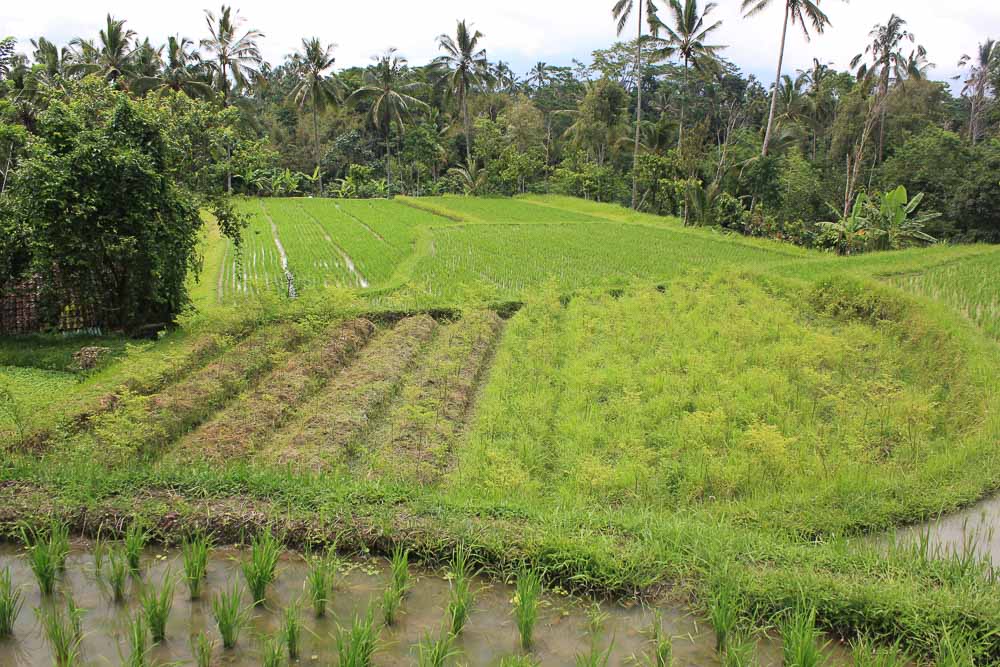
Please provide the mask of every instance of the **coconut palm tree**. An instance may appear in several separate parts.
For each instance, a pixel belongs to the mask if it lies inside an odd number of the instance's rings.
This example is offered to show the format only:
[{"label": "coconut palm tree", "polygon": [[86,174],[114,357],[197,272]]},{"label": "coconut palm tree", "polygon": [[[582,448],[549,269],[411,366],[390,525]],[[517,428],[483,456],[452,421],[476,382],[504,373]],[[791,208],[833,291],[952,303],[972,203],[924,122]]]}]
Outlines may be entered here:
[{"label": "coconut palm tree", "polygon": [[233,12],[231,7],[223,5],[217,17],[212,11],[205,10],[206,23],[211,37],[201,40],[201,46],[207,50],[212,57],[206,62],[211,63],[216,75],[216,84],[223,97],[223,106],[228,106],[230,101],[230,78],[238,86],[244,85],[263,60],[256,41],[264,36],[261,32],[251,29],[239,34],[245,21],[238,11]]},{"label": "coconut palm tree", "polygon": [[529,71],[525,82],[537,90],[549,84],[551,81],[550,66],[545,62],[539,61]]},{"label": "coconut palm tree", "polygon": [[[669,0],[669,7],[673,17],[672,26],[664,22],[654,13],[651,23],[654,37],[659,41],[660,45],[654,53],[654,58],[661,59],[678,56],[684,62],[684,83],[685,93],[681,96],[678,146],[682,146],[683,138],[686,98],[689,92],[689,71],[692,66],[699,70],[714,68],[717,63],[717,54],[725,46],[706,44],[711,34],[721,26],[721,20],[708,25],[707,16],[718,6],[713,2],[708,2],[701,11],[696,0]],[[661,38],[661,33],[666,36]]]},{"label": "coconut palm tree", "polygon": [[122,83],[125,78],[133,73],[135,50],[132,41],[135,36],[134,31],[125,28],[126,21],[114,19],[109,13],[106,18],[106,27],[100,30],[97,44],[79,38],[72,40],[70,44],[77,49],[75,56],[74,72],[85,74],[98,73],[111,83]]},{"label": "coconut palm tree", "polygon": [[468,105],[468,97],[476,87],[490,80],[490,72],[485,50],[478,47],[484,36],[479,30],[472,32],[466,21],[458,21],[455,39],[445,33],[438,37],[439,48],[445,52],[433,61],[434,68],[441,75],[449,96],[457,98],[462,116],[466,145],[467,164],[471,164],[472,128]]},{"label": "coconut palm tree", "polygon": [[633,11],[637,11],[637,34],[635,50],[635,76],[637,96],[632,175],[632,209],[638,208],[638,163],[642,115],[642,67],[643,25],[643,8],[646,12],[647,22],[651,24],[655,16],[656,8],[653,0],[619,0],[612,6],[612,15],[616,22],[617,34],[621,35]]},{"label": "coconut palm tree", "polygon": [[983,43],[979,44],[975,58],[968,55],[963,55],[958,64],[961,68],[969,67],[969,74],[964,83],[962,94],[968,97],[970,102],[969,137],[971,143],[976,144],[981,136],[979,122],[984,110],[987,97],[991,83],[991,74],[1000,68],[1000,45],[994,39],[988,39]]},{"label": "coconut palm tree", "polygon": [[[770,110],[762,150],[762,156],[767,157],[773,129],[778,98],[778,91],[780,84],[787,34],[789,23],[800,25],[807,41],[811,39],[806,21],[811,22],[816,33],[822,34],[830,24],[830,20],[819,8],[820,0],[784,0],[785,9],[782,33],[780,42],[778,63]],[[770,5],[772,0],[743,0],[742,9],[746,17],[751,17],[763,11]]]},{"label": "coconut palm tree", "polygon": [[166,45],[163,69],[158,75],[141,79],[133,85],[138,92],[156,91],[162,93],[169,91],[182,92],[192,98],[208,98],[212,92],[212,87],[206,80],[203,63],[200,56],[194,48],[194,41],[177,35],[169,37]]},{"label": "coconut palm tree", "polygon": [[336,76],[326,74],[334,65],[335,59],[332,53],[336,45],[330,44],[323,46],[319,38],[302,39],[302,49],[293,56],[299,80],[291,92],[294,101],[301,110],[308,104],[311,108],[313,125],[315,160],[319,193],[323,191],[321,160],[321,151],[318,121],[318,113],[325,109],[327,105],[337,101],[339,94],[339,81]]},{"label": "coconut palm tree", "polygon": [[491,76],[493,83],[493,88],[495,92],[514,94],[517,88],[518,82],[517,77],[507,62],[499,61],[496,65],[491,68]]},{"label": "coconut palm tree", "polygon": [[402,135],[406,119],[418,109],[427,109],[428,105],[411,95],[425,85],[419,82],[407,80],[408,68],[406,59],[398,55],[395,48],[390,48],[365,71],[365,84],[351,95],[351,100],[367,101],[370,105],[368,114],[371,124],[383,134],[385,142],[387,191],[391,192],[391,134],[393,127]]},{"label": "coconut palm tree", "polygon": [[32,56],[34,62],[43,66],[43,75],[50,82],[58,77],[67,75],[72,61],[72,51],[66,47],[60,48],[55,44],[44,37],[32,39],[31,43],[34,49]]}]

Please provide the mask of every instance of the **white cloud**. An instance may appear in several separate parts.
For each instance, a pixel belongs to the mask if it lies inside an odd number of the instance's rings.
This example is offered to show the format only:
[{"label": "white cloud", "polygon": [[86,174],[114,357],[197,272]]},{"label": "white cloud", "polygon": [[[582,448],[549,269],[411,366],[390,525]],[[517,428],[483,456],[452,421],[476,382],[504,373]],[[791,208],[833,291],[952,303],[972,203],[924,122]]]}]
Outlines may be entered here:
[{"label": "white cloud", "polygon": [[[366,65],[372,56],[393,45],[417,64],[437,55],[435,37],[442,32],[452,32],[457,19],[466,18],[486,34],[484,45],[492,57],[510,61],[517,71],[525,71],[537,60],[566,65],[573,58],[588,59],[591,50],[609,45],[616,37],[610,13],[611,0],[505,0],[499,3],[479,0],[441,0],[419,3],[401,0],[361,3],[338,0],[310,5],[245,0],[235,4],[251,25],[267,33],[261,45],[268,60],[278,62],[298,47],[301,37],[314,36],[336,44],[339,65]],[[930,60],[938,65],[931,75],[944,80],[957,73],[957,60],[988,36],[1000,37],[1000,3],[977,0],[950,0],[946,7],[931,0],[823,0],[822,5],[834,24],[830,30],[807,43],[797,27],[789,32],[785,72],[806,67],[814,56],[843,68],[864,47],[871,25],[884,21],[894,12],[906,18],[919,43],[928,47]],[[0,8],[0,34],[14,34],[26,51],[29,38],[41,35],[62,43],[77,35],[95,36],[107,13],[128,19],[130,28],[161,42],[168,34],[179,33],[196,39],[203,36],[205,0],[174,0],[168,3],[78,0],[47,0],[33,3],[3,2]],[[713,16],[724,21],[716,41],[727,44],[726,57],[767,81],[773,78],[782,13],[780,0],[762,14],[751,19],[740,18],[740,0],[721,0]]]}]

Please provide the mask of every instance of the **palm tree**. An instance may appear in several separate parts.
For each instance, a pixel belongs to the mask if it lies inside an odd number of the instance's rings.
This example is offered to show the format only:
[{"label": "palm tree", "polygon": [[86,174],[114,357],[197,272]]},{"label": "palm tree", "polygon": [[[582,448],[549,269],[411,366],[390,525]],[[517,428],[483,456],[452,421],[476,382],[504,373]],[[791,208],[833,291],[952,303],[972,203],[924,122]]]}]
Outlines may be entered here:
[{"label": "palm tree", "polygon": [[137,78],[153,77],[158,74],[163,64],[162,56],[163,48],[162,46],[158,48],[153,46],[147,37],[142,42],[136,41],[133,53],[132,74]]},{"label": "palm tree", "polygon": [[492,67],[491,76],[493,83],[494,91],[510,94],[514,93],[518,84],[517,77],[507,62],[499,61],[496,65]]},{"label": "palm tree", "polygon": [[411,95],[422,87],[422,83],[415,81],[407,81],[407,60],[396,54],[396,49],[390,47],[365,73],[365,85],[354,92],[350,99],[364,100],[370,103],[369,116],[371,124],[383,134],[385,142],[387,191],[391,193],[391,132],[394,126],[401,135],[403,133],[406,118],[417,109],[428,108],[425,103]]},{"label": "palm tree", "polygon": [[315,163],[318,176],[319,194],[323,191],[321,160],[321,151],[318,121],[318,113],[326,108],[327,104],[335,102],[338,97],[339,80],[334,76],[328,76],[326,72],[333,67],[335,60],[332,54],[335,46],[331,44],[323,46],[318,38],[302,39],[302,49],[293,56],[300,79],[291,92],[292,97],[299,108],[304,109],[307,103],[311,106],[314,135]]},{"label": "palm tree", "polygon": [[540,61],[529,70],[526,80],[526,83],[532,86],[537,90],[551,82],[550,68],[546,62]]},{"label": "palm tree", "polygon": [[[680,0],[669,0],[669,7],[673,16],[673,25],[667,25],[655,15],[652,20],[653,36],[662,43],[655,55],[659,60],[679,55],[684,64],[684,82],[685,94],[681,96],[678,146],[682,146],[686,101],[689,85],[689,70],[692,65],[699,70],[715,66],[717,54],[725,46],[705,44],[711,34],[721,26],[721,20],[707,26],[707,17],[717,5],[713,2],[706,3],[703,11],[699,11],[698,0],[684,0],[683,6]],[[666,33],[666,38],[660,38],[660,32]]]},{"label": "palm tree", "polygon": [[617,23],[617,35],[621,35],[633,10],[637,11],[637,35],[635,53],[635,76],[637,95],[635,136],[634,137],[632,179],[632,208],[636,209],[638,201],[638,163],[642,114],[642,56],[643,34],[643,5],[645,4],[647,21],[651,26],[656,12],[655,5],[652,0],[618,0],[612,8],[612,14]]},{"label": "palm tree", "polygon": [[76,62],[73,69],[84,74],[98,73],[110,82],[117,82],[124,77],[132,74],[134,61],[135,50],[132,46],[132,40],[135,36],[134,31],[125,28],[126,20],[116,20],[109,13],[106,18],[106,25],[99,33],[98,44],[78,38],[71,41],[71,45],[77,48]]},{"label": "palm tree", "polygon": [[[819,8],[820,0],[784,0],[785,10],[782,34],[780,42],[778,63],[769,116],[762,151],[762,156],[767,156],[774,123],[786,41],[789,22],[800,24],[807,42],[811,39],[806,22],[811,22],[816,33],[821,34],[830,23],[829,19]],[[747,17],[753,16],[763,11],[771,4],[771,0],[743,0],[742,9]]]},{"label": "palm tree", "polygon": [[217,76],[217,85],[223,97],[223,106],[229,106],[230,78],[238,85],[243,85],[256,70],[263,60],[256,42],[265,35],[254,29],[246,30],[242,35],[238,34],[245,20],[239,14],[238,10],[234,13],[231,7],[223,5],[218,16],[207,10],[205,14],[210,37],[201,41],[201,46],[209,51],[212,56],[211,63]]},{"label": "palm tree", "polygon": [[34,49],[32,56],[34,62],[43,66],[44,70],[43,75],[50,81],[67,74],[72,60],[72,52],[66,47],[60,48],[44,37],[40,37],[36,40],[32,38],[31,43]]},{"label": "palm tree", "polygon": [[969,75],[964,84],[962,94],[968,97],[970,101],[969,139],[972,144],[976,144],[980,137],[979,119],[984,109],[986,99],[990,86],[991,74],[1000,68],[1000,45],[992,39],[978,45],[975,59],[967,55],[963,55],[958,64],[962,69],[971,65]]},{"label": "palm tree", "polygon": [[190,97],[209,97],[212,91],[211,86],[199,76],[204,68],[200,54],[195,50],[193,40],[176,35],[169,37],[166,47],[166,60],[164,70],[159,78],[161,88],[185,93]]},{"label": "palm tree", "polygon": [[468,98],[473,88],[491,79],[485,49],[479,49],[479,42],[485,36],[479,31],[471,32],[464,19],[458,23],[455,39],[445,33],[438,37],[439,48],[446,53],[433,61],[433,66],[443,77],[449,96],[457,97],[462,116],[466,143],[467,164],[471,164],[472,129],[468,106]]}]

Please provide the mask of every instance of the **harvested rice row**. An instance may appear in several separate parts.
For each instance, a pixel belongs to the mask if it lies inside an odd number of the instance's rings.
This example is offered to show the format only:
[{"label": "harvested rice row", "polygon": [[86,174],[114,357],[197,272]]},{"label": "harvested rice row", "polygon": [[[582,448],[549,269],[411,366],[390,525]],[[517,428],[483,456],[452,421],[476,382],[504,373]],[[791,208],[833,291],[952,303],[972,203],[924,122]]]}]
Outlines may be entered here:
[{"label": "harvested rice row", "polygon": [[308,338],[300,327],[284,324],[262,328],[225,352],[214,361],[151,397],[125,396],[116,410],[99,416],[92,420],[92,432],[88,437],[93,438],[110,460],[123,459],[138,453],[150,455],[204,421],[242,391],[252,386],[271,369],[282,362]]},{"label": "harvested rice row", "polygon": [[277,435],[269,447],[260,453],[260,459],[270,463],[290,464],[318,469],[349,458],[352,449],[398,390],[402,377],[434,333],[437,325],[430,316],[421,315],[405,319],[392,329],[378,335],[355,359],[350,365],[302,408],[301,417]]},{"label": "harvested rice row", "polygon": [[372,439],[379,444],[371,462],[378,472],[389,475],[401,475],[425,482],[433,481],[448,463],[454,438],[462,429],[502,326],[502,319],[492,311],[472,313],[444,328],[430,348],[427,355],[408,377],[378,436]]},{"label": "harvested rice row", "polygon": [[318,391],[347,364],[375,333],[376,327],[370,320],[359,318],[333,325],[315,339],[317,343],[307,350],[293,357],[283,366],[272,371],[254,388],[240,396],[214,418],[186,436],[174,447],[168,456],[170,460],[185,461],[204,459],[220,461],[250,455],[289,419],[296,407]]}]

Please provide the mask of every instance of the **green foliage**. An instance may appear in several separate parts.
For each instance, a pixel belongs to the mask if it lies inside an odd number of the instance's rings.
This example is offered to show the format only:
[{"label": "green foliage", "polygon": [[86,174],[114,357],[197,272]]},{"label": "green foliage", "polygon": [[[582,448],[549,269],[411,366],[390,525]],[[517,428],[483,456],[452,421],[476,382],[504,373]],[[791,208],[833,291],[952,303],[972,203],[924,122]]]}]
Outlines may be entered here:
[{"label": "green foliage", "polygon": [[301,606],[300,602],[296,600],[291,603],[286,607],[283,618],[280,637],[290,661],[296,661],[299,657],[302,631],[301,616]]},{"label": "green foliage", "polygon": [[419,667],[444,667],[450,659],[461,653],[454,645],[455,639],[454,635],[445,633],[443,636],[435,638],[428,631],[417,645],[417,663]]},{"label": "green foliage", "polygon": [[460,635],[463,630],[474,605],[475,595],[471,587],[471,581],[474,574],[468,549],[463,543],[456,548],[450,567],[450,579],[449,600],[446,612],[446,621],[451,635],[456,637]]}]

